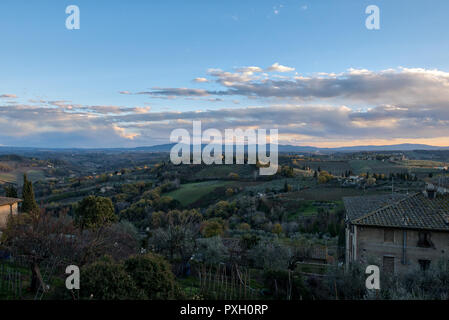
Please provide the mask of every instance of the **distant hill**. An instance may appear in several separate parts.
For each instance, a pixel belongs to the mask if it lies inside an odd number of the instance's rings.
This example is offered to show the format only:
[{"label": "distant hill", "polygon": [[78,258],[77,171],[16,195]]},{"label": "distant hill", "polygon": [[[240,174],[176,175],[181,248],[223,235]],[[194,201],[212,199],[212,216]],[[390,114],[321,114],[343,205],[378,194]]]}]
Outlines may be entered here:
[{"label": "distant hill", "polygon": [[[378,146],[374,145],[358,146],[345,147],[327,148],[322,148],[310,146],[277,145],[279,152],[293,152],[316,153],[352,152],[367,151],[402,151],[425,150],[449,150],[449,147],[440,147],[422,144],[397,144],[395,145],[386,145]],[[133,148],[51,148],[15,147],[10,147],[0,146],[0,154],[13,153],[18,154],[30,152],[43,152],[47,151],[56,152],[92,152],[96,151],[119,152],[133,151],[150,152],[170,152],[175,143],[150,146],[145,146]],[[266,149],[270,149],[269,145]],[[204,148],[205,144],[201,146]],[[247,146],[245,148],[246,151]]]},{"label": "distant hill", "polygon": [[[324,153],[335,152],[346,152],[369,151],[402,151],[425,150],[449,150],[449,147],[440,147],[422,144],[398,144],[394,145],[387,145],[377,146],[373,145],[361,146],[341,147],[333,148],[322,148],[310,146],[278,145],[278,152],[309,152],[313,153],[320,152]],[[158,152],[169,152],[175,144],[164,144],[160,145],[145,147],[140,147],[134,149],[136,150]],[[201,146],[204,148],[205,144]],[[270,148],[268,145],[268,149]]]}]

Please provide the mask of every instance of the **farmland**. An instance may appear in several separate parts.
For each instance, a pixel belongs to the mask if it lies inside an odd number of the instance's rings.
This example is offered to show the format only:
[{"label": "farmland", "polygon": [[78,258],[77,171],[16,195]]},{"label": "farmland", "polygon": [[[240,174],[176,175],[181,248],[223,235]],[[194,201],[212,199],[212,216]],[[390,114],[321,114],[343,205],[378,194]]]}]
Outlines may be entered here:
[{"label": "farmland", "polygon": [[184,206],[186,206],[200,199],[207,194],[212,192],[219,187],[231,186],[234,182],[215,180],[217,181],[209,181],[194,183],[183,184],[180,188],[174,191],[164,194],[165,195],[177,200]]}]

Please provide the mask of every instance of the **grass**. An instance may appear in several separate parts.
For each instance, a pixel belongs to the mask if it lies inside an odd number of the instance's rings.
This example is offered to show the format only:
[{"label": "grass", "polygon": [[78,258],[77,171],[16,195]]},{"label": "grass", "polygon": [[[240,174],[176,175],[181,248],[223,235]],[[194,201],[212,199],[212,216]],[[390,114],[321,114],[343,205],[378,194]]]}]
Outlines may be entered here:
[{"label": "grass", "polygon": [[20,185],[22,185],[23,181],[23,175],[26,171],[26,173],[29,179],[33,182],[34,182],[45,179],[45,176],[42,170],[38,170],[34,169],[28,170],[25,168],[21,169],[15,170],[14,171],[6,173],[0,173],[0,183],[6,183],[4,182],[12,183],[16,183]]},{"label": "grass", "polygon": [[241,177],[247,177],[252,176],[252,170],[250,166],[244,165],[239,165],[233,164],[235,165],[215,165],[207,166],[192,176],[197,179],[206,179],[212,177],[219,179],[225,179],[229,177],[229,174],[234,173],[238,174]]},{"label": "grass", "polygon": [[[310,217],[315,215],[318,213],[318,209],[322,206],[316,204],[316,201],[310,200],[303,200],[297,202],[297,209],[293,212],[290,213],[288,217],[289,221],[294,221],[299,217]],[[339,208],[341,201],[334,201],[334,206],[332,207],[331,205],[331,211],[334,212]]]},{"label": "grass", "polygon": [[199,281],[196,277],[192,276],[188,276],[190,277],[181,278],[177,279],[177,281],[185,295],[187,296],[187,299],[191,299],[195,296],[196,296],[200,295],[201,291],[199,287]]},{"label": "grass", "polygon": [[360,189],[350,188],[328,187],[319,187],[317,188],[311,188],[289,193],[287,196],[288,199],[299,199],[319,201],[338,201],[345,197],[354,196],[358,196],[374,194],[378,194],[381,193],[372,189],[368,189],[365,191]]},{"label": "grass", "polygon": [[9,173],[0,173],[0,182],[7,182],[11,183],[12,182],[16,182],[17,176],[15,174]]},{"label": "grass", "polygon": [[400,165],[388,162],[388,161],[384,162],[377,160],[349,160],[350,167],[355,174],[359,174],[368,172],[372,173],[376,173],[380,174],[381,173],[385,174],[406,172],[408,167]]},{"label": "grass", "polygon": [[184,184],[178,189],[165,194],[164,195],[172,198],[179,201],[184,207],[195,202],[201,198],[214,190],[219,187],[231,186],[235,182],[227,181],[209,181],[193,183]]},{"label": "grass", "polygon": [[428,160],[406,160],[402,162],[404,165],[412,167],[419,167],[430,168],[446,166],[449,164],[445,162],[434,161]]}]

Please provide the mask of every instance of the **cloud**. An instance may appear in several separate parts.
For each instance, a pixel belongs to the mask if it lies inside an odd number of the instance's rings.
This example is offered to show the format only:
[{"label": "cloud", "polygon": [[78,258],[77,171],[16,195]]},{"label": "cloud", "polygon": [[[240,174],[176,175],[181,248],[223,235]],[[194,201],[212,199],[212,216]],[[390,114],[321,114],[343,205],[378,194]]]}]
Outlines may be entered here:
[{"label": "cloud", "polygon": [[158,96],[173,96],[171,97],[185,96],[196,97],[194,96],[201,97],[207,96],[210,94],[205,90],[201,89],[183,88],[153,88],[153,90],[151,91],[141,92],[137,93],[140,94]]},{"label": "cloud", "polygon": [[258,73],[263,72],[263,69],[259,67],[255,66],[249,66],[247,67],[243,67],[237,68],[237,71],[241,73],[247,73],[251,74],[254,73]]},{"label": "cloud", "polygon": [[293,68],[281,65],[280,64],[276,62],[271,66],[267,68],[267,71],[272,72],[290,72],[295,70],[295,68]]},{"label": "cloud", "polygon": [[[326,146],[336,145],[414,142],[449,144],[449,73],[443,71],[418,68],[400,68],[375,71],[364,69],[349,69],[343,73],[327,72],[309,75],[291,74],[272,74],[257,66],[248,66],[226,71],[214,68],[207,71],[209,83],[215,90],[188,88],[164,88],[156,87],[146,92],[137,93],[158,98],[178,98],[219,103],[210,105],[210,109],[185,111],[178,101],[166,111],[154,111],[150,107],[110,105],[87,105],[65,100],[34,100],[29,105],[6,100],[0,103],[0,145],[46,145],[71,147],[78,146],[134,146],[167,143],[172,130],[181,127],[191,130],[191,121],[202,120],[203,129],[214,128],[221,130],[229,128],[255,128],[278,129],[281,143]],[[245,107],[249,102],[236,99],[242,96],[251,98],[252,107]]]},{"label": "cloud", "polygon": [[207,79],[203,77],[198,77],[194,79],[194,82],[200,83],[204,83],[208,82],[208,79]]},{"label": "cloud", "polygon": [[133,140],[140,135],[136,133],[127,132],[125,128],[122,128],[116,125],[114,125],[112,126],[115,132],[121,137],[126,139]]},{"label": "cloud", "polygon": [[[410,106],[427,104],[438,105],[449,105],[449,73],[444,71],[415,68],[400,68],[377,71],[372,71],[364,69],[351,69],[341,73],[319,73],[309,76],[296,75],[288,76],[270,75],[248,67],[239,69],[235,72],[230,72],[219,69],[209,69],[208,74],[217,83],[223,86],[223,90],[213,91],[191,89],[196,95],[237,96],[264,99],[270,98],[305,101],[309,102],[326,100],[326,102],[373,105],[377,104],[410,105]],[[191,91],[184,89],[172,89],[168,91],[156,91],[152,94],[162,94],[193,95]],[[275,63],[271,68],[279,69],[288,68]]]},{"label": "cloud", "polygon": [[228,128],[253,128],[278,129],[281,143],[318,145],[351,143],[355,138],[360,143],[366,142],[372,143],[378,141],[404,141],[423,139],[444,141],[444,137],[449,137],[449,108],[410,107],[405,105],[380,105],[362,110],[358,110],[342,105],[315,104],[311,105],[291,104],[276,104],[268,106],[239,107],[223,108],[214,110],[174,111],[155,112],[141,107],[120,107],[116,109],[109,106],[86,106],[82,109],[79,105],[74,109],[50,106],[18,105],[0,105],[0,124],[3,128],[0,134],[0,143],[6,145],[22,145],[78,147],[95,146],[107,147],[148,145],[168,142],[171,131],[177,128],[191,129],[192,120],[202,120],[203,129],[216,128],[222,131]]},{"label": "cloud", "polygon": [[1,93],[0,98],[5,99],[9,98],[12,99],[16,98],[18,97],[14,94],[2,94]]}]

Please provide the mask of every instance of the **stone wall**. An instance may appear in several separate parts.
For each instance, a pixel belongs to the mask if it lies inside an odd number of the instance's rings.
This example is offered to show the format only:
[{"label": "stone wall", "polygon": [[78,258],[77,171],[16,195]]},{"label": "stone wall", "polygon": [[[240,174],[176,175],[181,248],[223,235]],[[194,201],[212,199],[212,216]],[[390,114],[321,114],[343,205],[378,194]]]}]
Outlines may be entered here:
[{"label": "stone wall", "polygon": [[[363,263],[376,264],[382,269],[385,261],[390,261],[394,260],[394,271],[400,273],[413,268],[419,268],[423,262],[418,260],[429,260],[431,265],[436,263],[441,259],[449,260],[449,232],[430,231],[430,247],[423,247],[418,245],[421,231],[417,230],[395,229],[390,229],[371,227],[354,226],[354,231],[348,230],[347,236],[355,236],[355,247],[353,253],[349,255],[349,261],[353,260],[357,260]],[[423,238],[423,234],[421,234],[421,241]]]},{"label": "stone wall", "polygon": [[8,218],[11,214],[16,215],[18,212],[18,204],[16,203],[12,205],[6,205],[0,206],[0,229],[2,229],[6,227],[7,220]]}]

